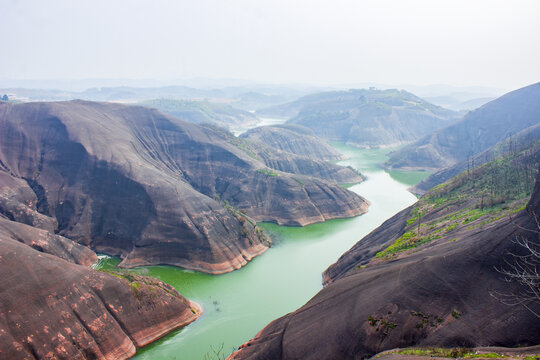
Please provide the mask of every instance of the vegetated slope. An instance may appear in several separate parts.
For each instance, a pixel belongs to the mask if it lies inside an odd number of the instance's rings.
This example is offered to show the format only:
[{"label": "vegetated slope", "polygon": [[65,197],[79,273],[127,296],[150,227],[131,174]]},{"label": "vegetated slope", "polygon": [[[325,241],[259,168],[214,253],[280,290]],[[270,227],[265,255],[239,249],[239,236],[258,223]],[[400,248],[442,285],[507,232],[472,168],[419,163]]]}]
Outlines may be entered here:
[{"label": "vegetated slope", "polygon": [[505,155],[514,152],[528,149],[532,149],[534,144],[540,139],[540,123],[523,130],[511,137],[498,143],[484,151],[454,165],[435,172],[410,189],[413,193],[422,195],[432,188],[450,179],[463,171],[479,166],[497,157]]},{"label": "vegetated slope", "polygon": [[253,114],[247,111],[236,109],[229,105],[222,103],[214,103],[206,101],[194,101],[167,99],[155,99],[146,101],[140,103],[141,105],[157,109],[165,113],[176,117],[183,120],[199,124],[209,124],[222,127],[229,129],[234,126],[244,125],[253,125],[259,122],[259,119]]},{"label": "vegetated slope", "polygon": [[[536,141],[527,147],[508,152],[476,168],[464,172],[427,192],[416,204],[404,210],[384,223],[377,229],[356,244],[324,272],[324,282],[328,283],[344,276],[355,267],[368,264],[375,257],[381,259],[390,259],[409,253],[408,251],[433,241],[443,241],[467,237],[469,232],[476,232],[495,220],[506,218],[522,208],[530,195],[540,159],[540,142]],[[381,247],[387,248],[381,252]]]},{"label": "vegetated slope", "polygon": [[329,161],[342,160],[344,156],[321,139],[315,136],[312,130],[302,126],[288,125],[278,125],[276,126],[265,126],[254,128],[244,133],[239,137],[255,141],[259,141],[273,148],[286,152],[319,160],[325,160]]},{"label": "vegetated slope", "polygon": [[[182,327],[195,320],[201,313],[200,307],[184,298],[172,287],[155,279],[118,273],[108,274],[77,265],[49,254],[39,252],[18,241],[19,231],[11,235],[0,230],[0,271],[2,275],[2,285],[0,289],[0,358],[5,359],[125,359],[135,355],[136,347],[141,347],[175,329]],[[15,224],[33,229],[29,225]]]},{"label": "vegetated slope", "polygon": [[459,117],[456,113],[431,104],[412,94],[402,90],[364,90],[357,90],[327,92],[306,96],[290,103],[257,111],[257,115],[280,116],[290,118],[287,123],[302,125],[311,129],[319,136],[329,140],[343,141],[356,146],[369,147],[387,146],[405,143],[418,139],[422,136],[448,125]]},{"label": "vegetated slope", "polygon": [[[514,240],[519,236],[537,241],[537,221],[531,214],[540,212],[540,175],[536,176],[539,154],[521,153],[490,162],[471,172],[463,174],[427,194],[415,205],[394,216],[358,243],[325,272],[326,287],[301,308],[274,321],[232,355],[230,359],[364,359],[384,350],[410,346],[468,347],[492,345],[511,347],[540,344],[540,320],[522,306],[510,306],[501,301],[507,295],[523,293],[524,289],[516,282],[508,282],[500,271],[505,269],[511,253],[519,254],[522,249]],[[530,178],[537,176],[536,185],[525,211],[525,205],[533,184]],[[537,313],[540,309],[540,302],[526,304]]]},{"label": "vegetated slope", "polygon": [[485,150],[491,146],[533,125],[540,123],[540,82],[506,94],[469,113],[459,122],[428,135],[409,145],[391,154],[386,166],[393,168],[432,169],[440,169],[451,166]]},{"label": "vegetated slope", "polygon": [[435,358],[440,359],[450,358],[471,359],[484,359],[503,358],[507,360],[537,360],[540,354],[540,346],[530,346],[514,348],[492,346],[490,347],[460,348],[421,347],[417,347],[389,350],[376,355],[371,359],[390,360],[414,360],[431,359]]},{"label": "vegetated slope", "polygon": [[[174,118],[144,107],[80,101],[58,103],[0,104],[0,180],[13,185],[15,197],[0,201],[15,220],[49,229],[98,251],[123,257],[122,266],[169,264],[214,273],[223,273],[240,267],[267,249],[267,239],[254,221],[273,221],[281,224],[302,225],[334,218],[354,216],[366,211],[367,203],[360,197],[334,184],[311,177],[272,171],[250,153],[232,144],[219,132]],[[22,206],[28,216],[12,210]]]}]

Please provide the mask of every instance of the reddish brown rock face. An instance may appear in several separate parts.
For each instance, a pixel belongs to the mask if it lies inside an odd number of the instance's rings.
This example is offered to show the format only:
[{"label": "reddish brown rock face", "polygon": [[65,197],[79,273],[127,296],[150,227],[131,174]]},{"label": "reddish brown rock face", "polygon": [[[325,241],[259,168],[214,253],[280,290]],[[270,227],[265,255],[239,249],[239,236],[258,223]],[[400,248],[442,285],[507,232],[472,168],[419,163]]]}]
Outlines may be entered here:
[{"label": "reddish brown rock face", "polygon": [[268,221],[290,225],[304,225],[329,219],[359,215],[367,211],[367,201],[335,184],[312,177],[281,172],[270,175],[264,164],[217,131],[182,121],[142,107],[78,101],[59,103],[0,104],[0,210],[9,219],[49,230],[88,246],[97,251],[124,257],[121,267],[167,264],[213,273],[224,273],[238,268],[266,250],[268,242],[263,234],[256,232],[253,221]]},{"label": "reddish brown rock face", "polygon": [[136,347],[141,347],[173,330],[194,321],[201,313],[200,307],[184,298],[172,287],[154,279],[139,276],[107,274],[70,263],[51,255],[39,252],[0,233],[0,269],[2,276],[2,285],[0,289],[0,359],[62,358],[71,359],[125,359],[134,355]]},{"label": "reddish brown rock face", "polygon": [[[380,260],[371,261],[376,253],[387,247],[403,234],[411,208],[406,209],[387,221],[355,245],[324,273],[327,286],[299,309],[274,321],[228,358],[237,360],[250,359],[366,359],[384,350],[412,346],[458,347],[497,346],[515,347],[540,344],[540,319],[523,306],[511,306],[501,300],[504,294],[521,294],[526,290],[519,283],[507,281],[500,270],[507,267],[510,253],[518,254],[524,250],[515,243],[516,237],[538,242],[538,223],[531,214],[540,214],[540,175],[538,175],[535,188],[526,210],[499,218],[481,227],[472,227],[456,234],[453,242],[441,238],[388,261]],[[526,305],[536,313],[540,313],[540,302],[527,300]]]},{"label": "reddish brown rock face", "polygon": [[97,261],[97,256],[93,251],[86,247],[61,236],[53,234],[48,231],[5,219],[0,216],[0,238],[15,240],[27,245],[36,250],[53,255],[57,257],[73,263],[89,267]]}]

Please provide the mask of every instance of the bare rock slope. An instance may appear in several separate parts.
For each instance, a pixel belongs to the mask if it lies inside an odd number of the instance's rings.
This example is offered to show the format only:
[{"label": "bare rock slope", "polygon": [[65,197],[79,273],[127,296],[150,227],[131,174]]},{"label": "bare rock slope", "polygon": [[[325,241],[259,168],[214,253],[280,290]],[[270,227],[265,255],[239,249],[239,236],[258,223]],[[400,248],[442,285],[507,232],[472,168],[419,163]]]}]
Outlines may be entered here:
[{"label": "bare rock slope", "polygon": [[[518,302],[524,303],[532,310],[539,314],[540,303],[519,297],[526,289],[516,282],[508,282],[502,273],[512,262],[512,254],[525,255],[524,249],[514,240],[524,238],[538,243],[538,223],[533,214],[540,214],[540,175],[536,180],[536,186],[528,203],[521,196],[523,187],[531,188],[529,170],[523,166],[528,155],[484,165],[470,174],[466,173],[428,194],[418,204],[399,213],[363,239],[325,272],[326,287],[299,309],[272,322],[228,358],[235,359],[364,359],[385,350],[411,346],[463,347],[496,346],[514,347],[540,344],[540,320]],[[508,183],[493,189],[486,188],[500,171],[506,172],[515,192],[508,191]],[[493,190],[493,198],[485,197],[483,189]],[[503,191],[506,200],[501,200],[496,191]],[[518,174],[524,183],[516,183]],[[516,306],[509,305],[509,298]]]},{"label": "bare rock slope", "polygon": [[321,179],[342,184],[350,184],[362,182],[365,178],[352,168],[338,165],[329,161],[344,159],[343,155],[334,149],[323,140],[315,136],[312,131],[304,127],[295,125],[281,125],[279,126],[265,126],[252,129],[241,135],[238,141],[248,148],[268,167],[279,171],[316,177]]},{"label": "bare rock slope", "polygon": [[255,128],[243,133],[240,137],[249,139],[259,141],[273,148],[290,153],[320,160],[341,160],[345,157],[320,138],[316,137],[313,131],[305,127],[296,125],[276,125],[274,126],[264,126]]},{"label": "bare rock slope", "polygon": [[429,134],[391,154],[386,165],[391,168],[418,169],[433,169],[438,170],[455,165],[486,150],[497,143],[506,139],[530,127],[540,124],[540,82],[506,94],[469,113],[460,121],[447,127]]},{"label": "bare rock slope", "polygon": [[232,143],[219,132],[165,115],[158,111],[136,106],[78,101],[54,103],[0,104],[0,208],[9,219],[49,230],[105,253],[122,256],[124,267],[159,264],[169,264],[212,273],[222,273],[237,269],[267,249],[268,243],[263,233],[257,230],[254,221],[272,221],[280,224],[304,225],[329,219],[359,215],[367,210],[367,202],[359,196],[332,183],[309,176],[272,171],[248,151]]},{"label": "bare rock slope", "polygon": [[[134,355],[137,347],[143,346],[173,330],[182,327],[195,320],[202,311],[198,305],[185,299],[172,287],[155,279],[118,273],[113,275],[93,270],[36,250],[18,241],[15,236],[10,236],[3,226],[0,230],[0,269],[2,276],[2,285],[0,289],[0,359],[125,359]],[[27,225],[17,224],[32,229]]]}]

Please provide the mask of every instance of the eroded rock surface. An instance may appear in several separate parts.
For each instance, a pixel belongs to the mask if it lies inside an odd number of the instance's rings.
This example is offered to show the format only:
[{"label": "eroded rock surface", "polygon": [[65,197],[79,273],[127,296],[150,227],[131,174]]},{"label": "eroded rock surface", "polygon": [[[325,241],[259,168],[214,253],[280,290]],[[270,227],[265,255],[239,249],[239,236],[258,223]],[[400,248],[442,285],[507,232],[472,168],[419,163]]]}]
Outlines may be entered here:
[{"label": "eroded rock surface", "polygon": [[167,264],[213,273],[223,273],[239,268],[268,248],[268,241],[262,232],[256,230],[254,221],[272,221],[280,224],[304,225],[329,219],[359,215],[367,210],[367,201],[333,183],[312,177],[273,171],[241,146],[233,144],[218,131],[186,122],[143,107],[79,101],[56,103],[0,104],[0,196],[0,205],[9,219],[44,228],[88,246],[97,251],[124,257],[121,267]]},{"label": "eroded rock surface", "polygon": [[[535,188],[525,210],[508,203],[506,213],[495,212],[479,218],[472,217],[479,210],[468,200],[464,203],[457,192],[456,200],[448,203],[424,202],[420,211],[414,207],[406,209],[387,221],[358,243],[325,272],[326,287],[299,309],[271,322],[253,339],[241,346],[229,359],[366,359],[384,350],[410,346],[463,347],[494,346],[514,347],[540,344],[540,320],[529,311],[540,312],[540,303],[523,298],[524,287],[515,281],[507,281],[507,277],[501,273],[512,263],[512,254],[525,255],[524,249],[516,243],[516,239],[526,239],[538,243],[538,224],[534,214],[540,214],[540,177],[538,175]],[[422,239],[413,235],[421,212],[424,225]],[[477,169],[474,191],[478,191],[482,173],[489,175],[488,168]],[[437,191],[452,191],[452,187],[461,188],[465,180],[461,178]],[[398,238],[402,239],[403,249],[387,252],[391,245],[398,244]],[[407,245],[406,239],[419,242],[417,247]],[[519,168],[521,164],[510,159],[510,163]]]},{"label": "eroded rock surface", "polygon": [[287,125],[280,125],[276,126],[264,126],[255,128],[243,133],[240,137],[261,142],[273,148],[286,152],[319,160],[328,160],[332,161],[344,159],[344,156],[321,139],[315,136],[313,131],[303,126]]},{"label": "eroded rock surface", "polygon": [[48,231],[17,222],[11,221],[4,218],[0,217],[0,237],[6,239],[11,239],[25,244],[38,251],[50,254],[62,259],[88,267],[97,262],[97,256],[93,251],[86,247],[61,236],[57,235]]},{"label": "eroded rock surface", "polygon": [[338,165],[329,161],[343,159],[342,155],[321,139],[316,137],[311,130],[301,126],[291,125],[282,125],[280,126],[266,126],[253,129],[241,135],[241,139],[245,139],[244,145],[250,148],[263,163],[270,168],[284,172],[295,174],[310,176],[342,184],[350,184],[362,182],[365,178],[352,168]]},{"label": "eroded rock surface", "polygon": [[9,236],[4,231],[0,231],[0,271],[2,275],[2,285],[0,289],[0,358],[5,359],[125,359],[134,355],[137,347],[143,346],[173,330],[186,325],[196,319],[202,311],[198,305],[185,299],[172,287],[155,279],[125,274],[107,274],[65,261],[55,256],[37,251]]}]

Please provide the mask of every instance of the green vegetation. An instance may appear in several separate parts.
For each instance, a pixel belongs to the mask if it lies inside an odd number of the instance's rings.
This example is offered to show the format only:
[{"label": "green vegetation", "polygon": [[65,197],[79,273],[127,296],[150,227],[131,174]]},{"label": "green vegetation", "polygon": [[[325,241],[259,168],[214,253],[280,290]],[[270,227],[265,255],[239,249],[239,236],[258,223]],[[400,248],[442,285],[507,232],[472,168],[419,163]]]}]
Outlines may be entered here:
[{"label": "green vegetation", "polygon": [[258,157],[257,152],[254,148],[253,144],[247,140],[233,136],[232,138],[229,138],[229,142],[246,153],[247,155],[256,160],[260,160],[259,155]]},{"label": "green vegetation", "polygon": [[303,182],[293,177],[292,179],[298,183],[301,187],[304,187],[305,185]]},{"label": "green vegetation", "polygon": [[412,311],[411,310],[411,315],[418,318],[419,322],[415,325],[417,329],[421,329],[425,327],[436,327],[441,324],[442,324],[443,320],[443,318],[439,316],[430,314],[424,314],[420,312]]},{"label": "green vegetation", "polygon": [[468,359],[473,358],[506,358],[507,356],[497,353],[493,352],[489,353],[478,353],[468,348],[407,348],[389,352],[394,353],[402,355],[408,355],[430,357],[458,358]]},{"label": "green vegetation", "polygon": [[375,328],[375,331],[379,333],[382,337],[386,337],[390,332],[398,326],[397,324],[383,317],[379,317],[369,316],[367,320],[369,325]]},{"label": "green vegetation", "polygon": [[390,255],[400,252],[408,250],[442,237],[439,235],[430,235],[418,237],[416,233],[411,231],[408,231],[399,238],[391,245],[384,250],[376,254],[376,258],[384,258],[388,259]]},{"label": "green vegetation", "polygon": [[258,169],[257,172],[264,174],[268,176],[278,176],[278,173],[275,172],[269,169]]},{"label": "green vegetation", "polygon": [[[476,168],[467,170],[445,183],[435,187],[419,200],[412,209],[406,222],[405,232],[389,246],[377,253],[375,257],[389,260],[398,254],[446,236],[450,232],[454,233],[483,227],[495,221],[512,215],[524,209],[532,192],[539,162],[537,154],[540,150],[540,143],[535,143],[525,149],[505,152],[503,156],[494,159]],[[453,242],[458,238],[454,237]]]},{"label": "green vegetation", "polygon": [[451,313],[451,314],[455,319],[459,319],[461,316],[461,312],[455,309],[453,309]]},{"label": "green vegetation", "polygon": [[96,270],[109,274],[123,281],[127,282],[134,293],[134,295],[137,299],[142,300],[143,296],[142,288],[143,284],[150,292],[152,296],[156,295],[154,292],[154,287],[158,287],[166,292],[172,296],[176,297],[180,296],[176,292],[169,288],[163,283],[156,279],[146,277],[134,274],[127,270],[120,269],[116,268],[113,269],[105,267],[97,267]]}]

